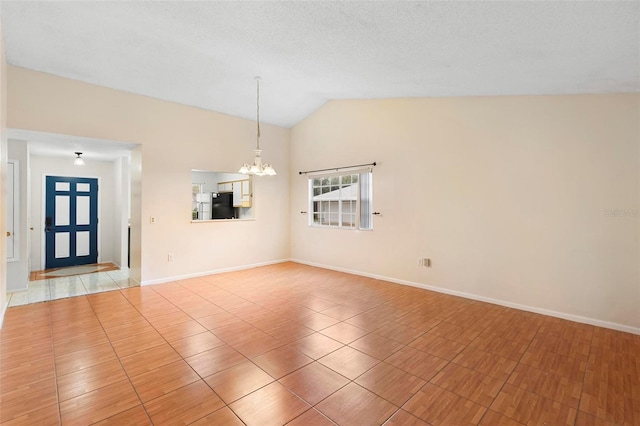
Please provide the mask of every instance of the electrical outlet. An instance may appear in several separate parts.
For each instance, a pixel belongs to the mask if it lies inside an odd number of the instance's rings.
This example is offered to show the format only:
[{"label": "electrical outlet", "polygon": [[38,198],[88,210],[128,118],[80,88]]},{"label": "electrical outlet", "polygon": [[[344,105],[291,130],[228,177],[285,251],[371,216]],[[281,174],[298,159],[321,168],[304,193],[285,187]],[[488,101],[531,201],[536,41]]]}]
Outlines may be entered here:
[{"label": "electrical outlet", "polygon": [[174,254],[170,253],[169,255],[168,253],[168,262],[173,262],[174,260]]},{"label": "electrical outlet", "polygon": [[420,266],[431,267],[431,259],[429,258],[418,258],[418,265]]},{"label": "electrical outlet", "polygon": [[155,216],[151,216],[150,219],[150,223],[152,224],[156,223],[156,218]]}]

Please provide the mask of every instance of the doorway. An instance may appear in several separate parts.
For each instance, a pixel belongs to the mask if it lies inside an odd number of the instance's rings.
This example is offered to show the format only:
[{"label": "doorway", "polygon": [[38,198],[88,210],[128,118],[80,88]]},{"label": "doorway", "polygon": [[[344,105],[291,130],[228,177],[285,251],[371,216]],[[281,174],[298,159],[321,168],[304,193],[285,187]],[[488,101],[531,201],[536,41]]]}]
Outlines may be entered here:
[{"label": "doorway", "polygon": [[[65,277],[58,277],[50,280],[50,288],[40,288],[37,282],[31,282],[31,273],[51,269],[58,270],[67,266],[50,267],[52,248],[47,262],[47,238],[54,251],[57,238],[59,253],[53,260],[53,265],[79,263],[70,268],[85,270],[89,265],[80,263],[95,262],[99,266],[103,263],[112,263],[123,269],[127,267],[128,249],[127,230],[131,226],[131,282],[140,282],[141,276],[140,246],[141,242],[140,198],[141,186],[141,146],[131,143],[19,129],[7,129],[8,147],[8,158],[13,158],[20,162],[19,172],[20,176],[19,200],[16,204],[15,228],[15,253],[20,256],[20,261],[7,262],[7,292],[14,295],[12,302],[22,292],[34,293],[32,302],[71,296],[70,291],[75,290],[80,294],[91,292],[95,284],[96,290],[104,291],[108,285],[130,276],[122,276],[123,272],[107,280],[103,271],[88,282],[75,286],[69,281],[81,281]],[[89,214],[99,222],[94,229],[95,238],[89,238],[89,249],[87,254],[86,221],[84,226],[76,226],[75,231],[86,232],[78,235],[68,232],[67,236],[57,237],[45,231],[46,217],[51,217],[51,227],[57,225],[51,210],[47,215],[47,176],[60,177],[85,177],[97,179],[97,217],[89,208]],[[86,162],[84,168],[74,165],[75,156],[68,154],[77,151],[82,152]],[[78,199],[75,214],[71,210],[71,199],[68,199],[69,208],[66,213],[69,219],[78,215]],[[70,196],[71,185],[68,192],[59,194]],[[69,221],[69,226],[82,224]],[[85,251],[76,252],[84,244]],[[65,246],[69,256],[63,253]],[[84,262],[78,260],[84,254]],[[68,286],[69,294],[63,292]],[[83,191],[77,191],[76,197]]]},{"label": "doorway", "polygon": [[45,269],[98,263],[98,178],[54,176],[46,176],[45,203]]}]

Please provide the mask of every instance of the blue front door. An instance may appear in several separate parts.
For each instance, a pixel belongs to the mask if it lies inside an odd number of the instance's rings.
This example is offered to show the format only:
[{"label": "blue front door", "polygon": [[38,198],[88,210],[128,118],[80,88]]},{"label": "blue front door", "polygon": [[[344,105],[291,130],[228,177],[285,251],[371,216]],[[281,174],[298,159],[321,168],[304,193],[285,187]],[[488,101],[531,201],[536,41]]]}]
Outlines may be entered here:
[{"label": "blue front door", "polygon": [[97,227],[98,223],[98,180],[93,178],[46,176],[45,235],[46,269],[69,266],[97,263],[98,249]]}]

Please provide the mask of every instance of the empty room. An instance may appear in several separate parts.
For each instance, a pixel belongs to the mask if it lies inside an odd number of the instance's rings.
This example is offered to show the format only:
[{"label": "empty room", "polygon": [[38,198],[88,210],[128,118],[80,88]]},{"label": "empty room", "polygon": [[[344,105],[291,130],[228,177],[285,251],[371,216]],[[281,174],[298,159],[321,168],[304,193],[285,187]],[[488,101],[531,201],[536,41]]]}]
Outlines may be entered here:
[{"label": "empty room", "polygon": [[0,424],[15,425],[485,425],[640,426],[640,2],[634,1],[347,1],[123,1],[0,1],[0,234],[7,237],[0,250]]}]

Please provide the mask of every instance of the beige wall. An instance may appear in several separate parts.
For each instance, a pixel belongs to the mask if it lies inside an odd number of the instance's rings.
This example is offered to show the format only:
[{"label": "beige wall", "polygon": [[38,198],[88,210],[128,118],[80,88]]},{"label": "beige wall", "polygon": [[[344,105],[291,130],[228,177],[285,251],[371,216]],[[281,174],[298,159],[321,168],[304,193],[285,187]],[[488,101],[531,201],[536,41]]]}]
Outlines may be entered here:
[{"label": "beige wall", "polygon": [[[277,261],[289,258],[288,192],[289,184],[289,130],[265,124],[262,128],[263,157],[275,166],[278,176],[257,179],[254,186],[256,220],[238,223],[191,223],[191,169],[236,171],[242,163],[252,158],[255,141],[255,122],[248,120],[66,79],[9,65],[8,127],[142,144],[132,155],[132,275],[147,283],[212,271]],[[167,262],[168,253],[174,254],[175,262]],[[156,216],[156,224],[150,224],[150,216]],[[135,256],[141,257],[141,264],[135,264]]]},{"label": "beige wall", "polygon": [[[291,252],[293,259],[439,289],[590,322],[640,331],[639,232],[639,186],[640,103],[638,94],[607,95],[331,101],[291,130],[291,209],[292,213]],[[306,178],[296,171],[364,163],[378,160],[374,173],[374,210],[383,214],[375,217],[374,232],[308,228],[306,216],[297,213],[308,208]],[[631,210],[631,214],[620,217],[607,217],[606,210]],[[419,257],[432,258],[431,269],[416,264]]]},{"label": "beige wall", "polygon": [[[6,179],[7,147],[6,117],[7,109],[7,69],[1,25],[0,26],[0,200],[3,200],[2,206],[6,197]],[[0,328],[2,325],[5,310],[7,306],[6,289],[7,265],[6,258],[6,240],[4,237],[0,246]],[[0,236],[6,236],[6,209],[0,207]]]}]

